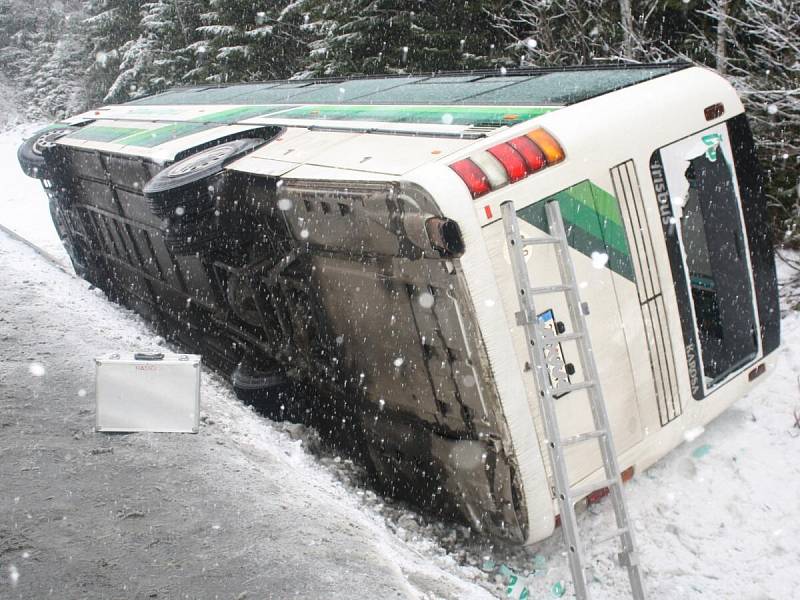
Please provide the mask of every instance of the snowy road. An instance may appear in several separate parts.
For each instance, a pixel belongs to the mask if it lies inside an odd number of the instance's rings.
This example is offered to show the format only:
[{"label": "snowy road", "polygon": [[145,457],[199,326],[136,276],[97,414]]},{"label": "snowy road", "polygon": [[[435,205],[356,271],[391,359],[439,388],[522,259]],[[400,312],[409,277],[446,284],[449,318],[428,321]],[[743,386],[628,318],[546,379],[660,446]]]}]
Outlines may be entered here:
[{"label": "snowy road", "polygon": [[[0,598],[174,598],[400,597],[459,598],[504,597],[503,577],[479,571],[486,559],[527,577],[532,599],[552,598],[551,586],[566,574],[559,536],[524,551],[469,537],[467,530],[415,514],[360,487],[357,469],[314,447],[314,436],[300,428],[273,423],[240,406],[224,380],[204,374],[204,423],[199,435],[102,435],[93,433],[93,356],[104,352],[161,347],[162,343],[136,316],[108,302],[81,281],[63,274],[24,246],[0,233],[0,572]],[[777,371],[754,393],[740,401],[706,429],[626,486],[652,599],[795,599],[800,569],[800,432],[791,413],[800,408],[800,313],[786,311]],[[0,221],[60,257],[41,188],[18,171],[14,154],[20,130],[0,135]],[[621,599],[621,581],[606,552],[595,563],[597,600]],[[598,534],[609,527],[610,517],[603,502],[580,516],[583,530]],[[780,265],[783,279],[796,276]]]},{"label": "snowy road", "polygon": [[162,347],[137,317],[111,304],[81,281],[56,270],[27,248],[0,233],[0,270],[4,284],[0,292],[0,354],[3,358],[0,372],[0,558],[3,568],[0,597],[56,598],[235,598],[247,591],[259,598],[319,597],[352,599],[354,590],[366,597],[395,598],[444,597],[490,597],[487,592],[441,568],[393,535],[378,516],[360,505],[358,491],[342,484],[287,434],[239,404],[226,384],[207,372],[203,378],[204,423],[199,434],[106,435],[93,433],[93,356],[119,350]]}]

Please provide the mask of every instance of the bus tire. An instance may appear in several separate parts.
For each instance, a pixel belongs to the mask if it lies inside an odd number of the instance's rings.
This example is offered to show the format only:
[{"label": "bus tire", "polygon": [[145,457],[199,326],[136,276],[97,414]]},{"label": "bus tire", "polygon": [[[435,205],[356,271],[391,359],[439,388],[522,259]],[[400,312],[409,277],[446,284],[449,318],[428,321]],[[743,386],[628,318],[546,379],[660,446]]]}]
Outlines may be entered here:
[{"label": "bus tire", "polygon": [[167,205],[175,205],[174,201],[167,195],[192,186],[215,174],[220,173],[227,162],[250,152],[263,144],[265,140],[253,138],[243,138],[222,143],[192,155],[169,166],[161,171],[148,181],[143,190],[144,194],[153,201]]},{"label": "bus tire", "polygon": [[20,145],[17,152],[18,161],[24,173],[31,178],[45,179],[49,176],[46,158],[47,151],[55,145],[55,141],[77,129],[68,125],[59,125],[38,131]]},{"label": "bus tire", "polygon": [[251,405],[267,416],[281,420],[286,417],[286,413],[291,400],[292,390],[292,383],[279,366],[256,368],[246,362],[240,362],[230,378],[235,392],[238,398],[247,405]]}]

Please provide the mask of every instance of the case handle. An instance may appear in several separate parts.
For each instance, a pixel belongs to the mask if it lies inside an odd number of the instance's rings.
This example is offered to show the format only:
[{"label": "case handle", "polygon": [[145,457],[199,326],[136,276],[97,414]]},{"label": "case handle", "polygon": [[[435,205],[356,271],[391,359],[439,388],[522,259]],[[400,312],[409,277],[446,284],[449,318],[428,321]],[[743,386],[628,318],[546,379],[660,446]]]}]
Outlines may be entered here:
[{"label": "case handle", "polygon": [[153,361],[158,361],[164,359],[164,353],[143,353],[139,352],[134,354],[134,360]]}]

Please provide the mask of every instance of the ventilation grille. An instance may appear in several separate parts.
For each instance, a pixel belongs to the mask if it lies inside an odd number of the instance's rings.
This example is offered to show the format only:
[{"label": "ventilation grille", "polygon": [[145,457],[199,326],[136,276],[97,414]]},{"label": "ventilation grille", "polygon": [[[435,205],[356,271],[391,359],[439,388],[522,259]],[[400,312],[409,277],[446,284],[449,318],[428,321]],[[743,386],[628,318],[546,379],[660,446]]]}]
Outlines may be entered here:
[{"label": "ventilation grille", "polygon": [[474,125],[464,129],[460,134],[467,139],[485,137],[491,134],[503,125]]},{"label": "ventilation grille", "polygon": [[632,260],[636,277],[637,292],[646,336],[661,426],[664,426],[683,413],[678,389],[672,342],[669,335],[665,304],[660,286],[658,268],[655,261],[653,242],[643,206],[639,182],[633,161],[628,161],[611,169],[611,176],[616,196],[620,201],[621,211],[626,228],[630,233]]}]

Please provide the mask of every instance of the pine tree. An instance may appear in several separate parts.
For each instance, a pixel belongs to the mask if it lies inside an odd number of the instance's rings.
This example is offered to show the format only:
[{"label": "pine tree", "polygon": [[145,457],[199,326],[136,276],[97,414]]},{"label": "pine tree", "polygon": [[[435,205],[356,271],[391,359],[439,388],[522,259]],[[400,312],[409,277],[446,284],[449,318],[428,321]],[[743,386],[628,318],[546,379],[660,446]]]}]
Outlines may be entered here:
[{"label": "pine tree", "polygon": [[92,44],[88,57],[89,63],[87,77],[90,97],[98,101],[112,101],[124,99],[127,95],[119,78],[124,54],[134,45],[139,36],[142,5],[142,0],[88,0],[88,11],[90,15],[83,23],[88,29]]},{"label": "pine tree", "polygon": [[194,45],[199,55],[199,65],[192,78],[221,82],[285,78],[302,68],[302,59],[305,53],[305,44],[302,26],[302,18],[296,9],[296,3],[280,2],[261,7],[250,0],[212,0],[209,10],[201,15],[203,23],[197,29],[202,39]]},{"label": "pine tree", "polygon": [[0,70],[9,89],[8,95],[16,97],[31,118],[47,118],[58,117],[81,110],[87,101],[82,78],[86,41],[80,25],[82,4],[79,0],[56,4],[40,1],[0,0]]},{"label": "pine tree", "polygon": [[485,5],[494,3],[477,0],[332,0],[317,2],[310,12],[315,30],[325,36],[311,42],[312,54],[311,68],[319,74],[388,73],[429,72],[467,68],[487,67],[505,60],[501,50],[501,31],[488,26]]}]

